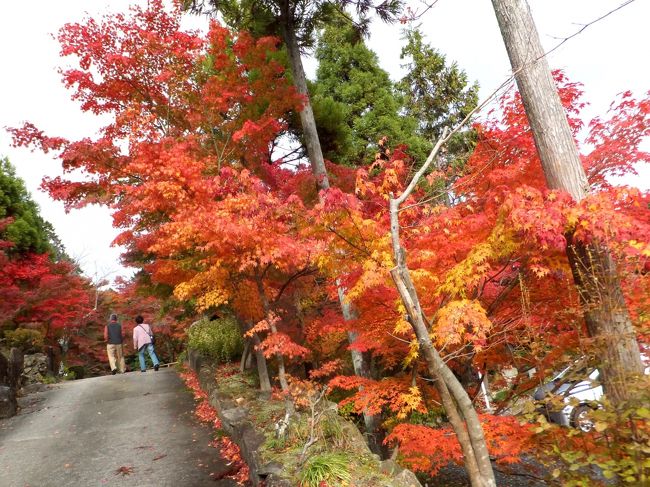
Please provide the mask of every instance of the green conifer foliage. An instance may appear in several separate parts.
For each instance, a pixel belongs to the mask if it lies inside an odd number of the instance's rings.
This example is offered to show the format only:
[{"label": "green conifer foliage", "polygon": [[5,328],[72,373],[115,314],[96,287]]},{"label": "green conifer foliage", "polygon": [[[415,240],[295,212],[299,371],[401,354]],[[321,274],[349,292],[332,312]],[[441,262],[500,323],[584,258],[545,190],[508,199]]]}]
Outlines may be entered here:
[{"label": "green conifer foliage", "polygon": [[334,162],[349,165],[365,164],[369,162],[377,151],[377,141],[383,137],[388,137],[390,145],[404,143],[417,152],[425,145],[417,136],[417,121],[410,116],[400,116],[400,102],[388,73],[379,66],[377,55],[369,49],[346,18],[328,25],[322,32],[315,54],[319,63],[312,92],[315,115],[324,156]]},{"label": "green conifer foliage", "polygon": [[14,168],[7,158],[0,158],[0,220],[10,219],[11,223],[0,233],[0,240],[6,240],[11,242],[15,245],[6,251],[10,254],[21,254],[29,252],[38,253],[53,251],[56,244],[60,245],[51,225],[40,216],[38,206],[31,198],[22,179],[17,176]]},{"label": "green conifer foliage", "polygon": [[[403,98],[403,112],[418,121],[418,133],[432,145],[440,136],[445,126],[451,128],[462,121],[478,104],[478,84],[474,83],[470,85],[466,73],[454,62],[448,66],[445,56],[424,42],[422,34],[419,30],[408,30],[405,36],[407,42],[401,53],[401,59],[407,61],[401,66],[407,70],[407,74],[397,83],[397,87]],[[475,140],[473,131],[467,130],[459,133],[448,145],[448,163],[458,163],[464,161],[473,148]]]}]

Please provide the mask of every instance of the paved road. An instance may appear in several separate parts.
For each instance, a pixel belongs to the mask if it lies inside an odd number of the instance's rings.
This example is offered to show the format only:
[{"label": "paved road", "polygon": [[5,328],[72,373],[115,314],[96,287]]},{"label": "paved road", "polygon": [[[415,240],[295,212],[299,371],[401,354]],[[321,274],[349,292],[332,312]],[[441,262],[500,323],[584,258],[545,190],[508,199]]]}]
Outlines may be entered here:
[{"label": "paved road", "polygon": [[[216,487],[235,486],[231,480],[215,480],[209,475],[222,473],[228,469],[217,450],[208,446],[212,435],[208,428],[197,423],[192,414],[193,400],[175,371],[162,369],[156,373],[152,370],[73,381],[51,386],[47,390],[27,396],[25,407],[17,417],[0,421],[0,487],[91,487],[95,486],[182,487],[205,486]],[[117,471],[122,467],[132,467],[131,473],[124,475]]]}]

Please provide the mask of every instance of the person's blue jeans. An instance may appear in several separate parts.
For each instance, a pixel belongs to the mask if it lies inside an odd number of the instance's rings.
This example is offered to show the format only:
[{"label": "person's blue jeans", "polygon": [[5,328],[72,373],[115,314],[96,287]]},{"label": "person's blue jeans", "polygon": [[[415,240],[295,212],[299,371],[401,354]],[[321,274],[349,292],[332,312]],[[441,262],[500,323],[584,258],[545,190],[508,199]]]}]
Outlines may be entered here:
[{"label": "person's blue jeans", "polygon": [[144,353],[147,351],[153,363],[154,367],[160,363],[156,355],[154,350],[154,346],[150,343],[139,349],[138,354],[139,361],[140,365],[140,369],[143,371],[146,370],[146,365]]}]

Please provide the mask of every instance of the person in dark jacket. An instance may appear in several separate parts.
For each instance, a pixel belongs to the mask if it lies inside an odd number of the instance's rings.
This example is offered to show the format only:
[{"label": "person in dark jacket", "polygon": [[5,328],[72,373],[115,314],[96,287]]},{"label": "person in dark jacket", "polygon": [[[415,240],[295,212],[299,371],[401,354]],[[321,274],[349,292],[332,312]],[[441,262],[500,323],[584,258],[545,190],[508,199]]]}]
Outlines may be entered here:
[{"label": "person in dark jacket", "polygon": [[109,323],[105,326],[104,333],[104,337],[107,344],[107,353],[112,374],[115,375],[117,372],[124,373],[126,368],[125,363],[123,346],[124,340],[122,325],[118,322],[116,314],[111,314]]}]

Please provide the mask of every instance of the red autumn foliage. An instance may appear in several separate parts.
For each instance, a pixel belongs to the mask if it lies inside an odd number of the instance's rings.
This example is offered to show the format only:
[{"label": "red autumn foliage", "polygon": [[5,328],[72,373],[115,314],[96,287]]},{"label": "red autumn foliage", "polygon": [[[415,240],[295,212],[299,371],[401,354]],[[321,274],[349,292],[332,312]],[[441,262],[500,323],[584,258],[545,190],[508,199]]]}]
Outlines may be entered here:
[{"label": "red autumn foliage", "polygon": [[[249,479],[249,468],[242,458],[240,448],[226,436],[221,436],[209,444],[220,451],[221,456],[228,461],[231,468],[228,472],[227,477],[232,479],[240,485],[246,485]],[[210,405],[206,393],[202,390],[197,377],[195,373],[189,369],[180,374],[186,385],[192,392],[198,403],[195,409],[195,414],[200,421],[210,424],[216,430],[220,430],[222,426],[214,407]]]},{"label": "red autumn foliage", "polygon": [[[97,21],[66,25],[59,36],[63,55],[75,57],[79,66],[63,71],[63,79],[84,110],[111,117],[97,138],[71,141],[45,135],[30,123],[13,131],[15,143],[58,153],[66,176],[43,182],[46,189],[70,208],[95,203],[111,205],[115,226],[123,230],[115,242],[128,246],[127,261],[143,269],[155,283],[172,287],[176,298],[204,311],[227,305],[239,319],[244,330],[260,339],[264,355],[280,362],[335,361],[348,355],[348,332],[357,335],[352,348],[371,357],[377,380],[339,375],[329,383],[349,392],[344,402],[355,412],[383,413],[390,417],[390,441],[398,443],[405,460],[418,469],[431,472],[449,460],[460,461],[460,451],[449,431],[410,423],[418,415],[436,412],[437,397],[426,383],[428,372],[420,362],[417,345],[389,275],[393,263],[387,203],[390,193],[401,193],[417,165],[400,145],[357,171],[330,164],[332,188],[316,196],[314,178],[305,166],[289,171],[272,150],[286,129],[289,112],[301,109],[302,101],[285,77],[275,38],[256,39],[213,23],[207,36],[180,30],[180,11],[166,12],[159,0],[147,8]],[[434,343],[471,394],[478,393],[479,374],[493,377],[492,386],[508,399],[531,389],[562,363],[589,345],[565,253],[567,236],[586,243],[595,238],[607,244],[618,261],[629,307],[641,340],[648,340],[648,271],[650,218],[648,194],[629,188],[611,187],[606,177],[634,172],[633,164],[649,160],[638,144],[648,135],[650,102],[624,94],[608,119],[592,121],[583,160],[594,192],[578,205],[565,194],[548,190],[519,96],[514,92],[502,98],[500,108],[475,127],[478,144],[463,168],[446,167],[445,160],[419,184],[401,211],[402,241]],[[484,416],[483,423],[493,453],[506,463],[530,449],[530,428],[507,417]],[[581,87],[556,72],[559,91],[575,135],[580,131]],[[214,424],[216,417],[193,375],[184,376],[199,402],[197,416]],[[536,368],[536,376],[507,383],[498,372],[511,365],[521,370]],[[135,290],[126,286],[122,308],[131,312],[135,301],[148,314],[155,301],[136,299]],[[355,318],[344,321],[336,303],[339,287],[344,287]],[[325,377],[340,369],[332,364],[311,377]],[[71,175],[79,169],[89,176],[81,182]]]},{"label": "red autumn foliage", "polygon": [[[426,472],[433,476],[451,461],[462,465],[462,453],[458,442],[450,427],[432,428],[428,426],[413,424],[399,424],[386,438],[385,442],[399,445],[399,450],[404,462],[415,471]],[[482,414],[481,420],[491,456],[498,463],[515,463],[520,461],[521,455],[529,452],[534,449],[533,434],[533,429],[531,425],[520,425],[517,419],[511,416],[497,416]]]},{"label": "red autumn foliage", "polygon": [[42,328],[47,339],[53,341],[55,336],[64,330],[68,331],[82,327],[92,311],[90,282],[81,276],[70,262],[64,261],[55,262],[49,254],[28,254],[9,257],[0,247],[0,312],[3,322],[19,326],[27,324],[35,324]]}]

